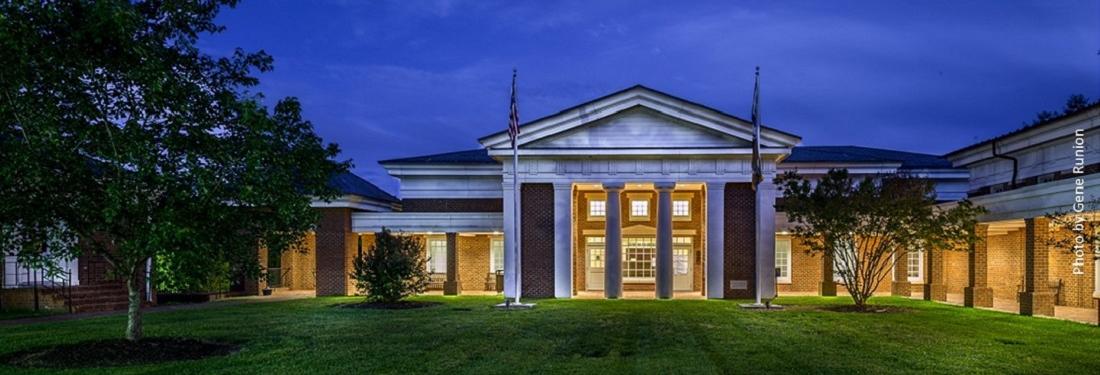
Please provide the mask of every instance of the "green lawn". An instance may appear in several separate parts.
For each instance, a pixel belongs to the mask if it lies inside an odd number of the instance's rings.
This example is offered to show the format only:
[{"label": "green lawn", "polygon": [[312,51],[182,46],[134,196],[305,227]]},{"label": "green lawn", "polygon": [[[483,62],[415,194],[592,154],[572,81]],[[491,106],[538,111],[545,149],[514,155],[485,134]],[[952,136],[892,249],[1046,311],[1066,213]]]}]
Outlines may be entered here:
[{"label": "green lawn", "polygon": [[[1100,365],[1100,328],[1075,323],[1013,315],[896,298],[874,299],[875,303],[910,308],[905,312],[862,314],[823,311],[825,305],[842,303],[844,299],[805,297],[780,299],[789,309],[776,312],[743,311],[730,301],[546,300],[530,311],[496,311],[488,307],[498,299],[485,297],[421,297],[425,300],[445,301],[444,305],[416,310],[387,311],[335,308],[331,305],[359,300],[354,298],[324,298],[158,313],[147,316],[148,336],[184,336],[243,341],[244,350],[227,357],[135,367],[96,369],[102,373],[191,373],[202,372],[272,374],[299,373],[523,373],[546,372],[619,373],[881,373],[885,372],[936,373],[1093,373]],[[119,337],[124,323],[122,316],[0,329],[0,354],[50,344]],[[0,374],[20,370],[0,367]]]}]

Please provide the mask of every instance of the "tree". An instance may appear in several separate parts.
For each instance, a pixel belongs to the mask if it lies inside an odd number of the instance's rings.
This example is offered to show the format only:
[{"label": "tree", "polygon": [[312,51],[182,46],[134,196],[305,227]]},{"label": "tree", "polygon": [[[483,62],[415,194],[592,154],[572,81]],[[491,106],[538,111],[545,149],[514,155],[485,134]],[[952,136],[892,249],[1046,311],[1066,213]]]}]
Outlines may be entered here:
[{"label": "tree", "polygon": [[248,274],[259,275],[257,247],[279,252],[296,248],[317,217],[310,207],[311,197],[328,199],[337,193],[326,184],[329,176],[347,169],[349,163],[333,161],[340,150],[333,144],[325,145],[302,116],[299,102],[292,98],[280,100],[271,110],[261,104],[262,96],[246,92],[259,81],[251,74],[271,70],[272,59],[262,52],[251,53],[238,50],[226,58],[207,55],[196,47],[199,35],[216,33],[224,29],[213,22],[221,6],[235,6],[234,0],[186,2],[128,1],[4,2],[0,10],[0,119],[0,248],[30,263],[44,265],[83,254],[101,256],[111,265],[110,274],[126,282],[129,298],[126,339],[138,340],[143,336],[140,289],[147,262],[157,257],[194,265],[195,275],[210,275],[210,264],[239,264]]},{"label": "tree", "polygon": [[[1048,245],[1061,249],[1075,255],[1075,261],[1071,264],[1073,273],[1083,274],[1086,267],[1085,262],[1087,257],[1093,260],[1100,259],[1100,198],[1088,198],[1081,196],[1079,201],[1075,201],[1068,209],[1052,211],[1044,215],[1050,222],[1053,234],[1047,238]],[[1089,249],[1091,245],[1092,249],[1091,256]]]},{"label": "tree", "polygon": [[815,184],[791,170],[775,179],[783,194],[782,208],[793,225],[792,232],[813,253],[820,253],[833,260],[834,269],[844,283],[858,310],[864,310],[868,300],[897,263],[899,250],[914,251],[940,249],[967,249],[979,239],[976,233],[976,217],[985,211],[966,200],[959,201],[952,208],[944,208],[936,205],[934,185],[930,180],[901,175],[880,176],[876,178],[866,177],[858,181],[849,176],[847,170],[831,170]]},{"label": "tree", "polygon": [[426,267],[427,261],[421,241],[411,236],[394,235],[387,229],[383,228],[382,232],[377,234],[373,245],[368,252],[359,255],[353,262],[353,271],[350,275],[355,281],[357,290],[366,296],[368,302],[379,302],[392,303],[424,291],[428,284],[430,276]]},{"label": "tree", "polygon": [[1079,111],[1084,109],[1090,105],[1090,101],[1082,94],[1073,94],[1068,98],[1066,103],[1064,107],[1063,114],[1068,115]]}]

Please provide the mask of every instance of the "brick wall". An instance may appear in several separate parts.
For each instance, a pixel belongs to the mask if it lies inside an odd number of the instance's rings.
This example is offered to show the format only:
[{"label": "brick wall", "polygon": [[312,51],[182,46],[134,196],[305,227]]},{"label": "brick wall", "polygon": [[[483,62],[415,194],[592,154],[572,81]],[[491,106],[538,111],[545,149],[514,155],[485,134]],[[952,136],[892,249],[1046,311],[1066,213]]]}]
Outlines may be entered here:
[{"label": "brick wall", "polygon": [[552,184],[534,184],[528,183],[521,186],[521,205],[522,287],[524,296],[537,298],[554,296],[554,192]]},{"label": "brick wall", "polygon": [[1023,279],[1023,264],[1024,232],[1021,228],[1003,235],[988,236],[987,240],[988,256],[988,284],[993,290],[994,298],[1015,301]]},{"label": "brick wall", "polygon": [[969,270],[968,259],[969,253],[966,251],[943,251],[945,263],[944,267],[945,277],[945,284],[947,293],[956,294],[964,294],[964,288],[969,284]]},{"label": "brick wall", "polygon": [[815,293],[819,292],[821,279],[823,257],[819,255],[809,253],[807,248],[799,239],[792,236],[782,236],[778,238],[791,239],[791,283],[777,283],[778,292],[783,293]]},{"label": "brick wall", "polygon": [[351,210],[346,208],[321,208],[320,213],[320,219],[315,234],[315,246],[316,292],[317,296],[334,295],[348,295],[354,293],[354,286],[348,275],[351,269],[352,254],[356,254],[356,246],[355,237],[351,231]]},{"label": "brick wall", "polygon": [[402,211],[409,212],[503,212],[503,201],[499,198],[476,198],[472,199],[408,199],[402,200]]},{"label": "brick wall", "polygon": [[490,254],[490,236],[484,235],[468,236],[464,236],[460,234],[457,238],[457,247],[460,289],[464,291],[479,291],[492,290],[487,288],[486,281],[489,274]]},{"label": "brick wall", "polygon": [[[1095,273],[1092,252],[1092,246],[1086,245],[1084,249],[1085,254],[1083,267],[1080,267],[1083,274],[1074,275],[1074,264],[1076,257],[1072,252],[1072,248],[1060,247],[1055,246],[1050,249],[1049,260],[1049,277],[1053,280],[1061,280],[1062,284],[1061,290],[1055,304],[1059,305],[1088,308],[1095,308],[1093,297]],[[1062,233],[1056,235],[1066,235]]]},{"label": "brick wall", "polygon": [[[725,189],[725,208],[724,219],[726,231],[724,235],[724,278],[725,298],[754,298],[755,287],[755,193],[749,183],[728,183]],[[731,280],[744,280],[747,284],[747,289],[730,289]]]}]

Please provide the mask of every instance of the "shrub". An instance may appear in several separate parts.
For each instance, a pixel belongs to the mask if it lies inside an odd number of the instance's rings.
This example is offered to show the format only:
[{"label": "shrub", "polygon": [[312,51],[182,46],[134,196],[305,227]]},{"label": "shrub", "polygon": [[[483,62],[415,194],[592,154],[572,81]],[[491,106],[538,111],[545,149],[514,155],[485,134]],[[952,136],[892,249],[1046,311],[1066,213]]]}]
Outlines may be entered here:
[{"label": "shrub", "polygon": [[376,235],[374,243],[368,251],[361,254],[354,260],[351,276],[355,281],[358,292],[367,296],[367,302],[396,302],[406,297],[425,291],[429,281],[429,276],[426,266],[427,259],[422,244],[418,239],[401,234],[395,235],[383,227],[383,231]]}]

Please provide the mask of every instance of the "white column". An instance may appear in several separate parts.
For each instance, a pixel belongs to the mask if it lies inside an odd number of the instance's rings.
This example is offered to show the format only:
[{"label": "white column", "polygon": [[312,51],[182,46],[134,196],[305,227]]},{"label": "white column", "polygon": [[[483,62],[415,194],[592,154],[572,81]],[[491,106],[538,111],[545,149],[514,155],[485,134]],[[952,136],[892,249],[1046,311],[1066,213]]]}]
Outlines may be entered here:
[{"label": "white column", "polygon": [[[516,246],[517,241],[515,219],[515,210],[517,203],[514,198],[513,191],[513,184],[509,182],[502,183],[503,189],[503,209],[504,245],[505,249],[504,254],[504,294],[505,298],[515,298],[516,294],[516,281],[519,276],[520,271],[514,262],[516,255]],[[506,175],[505,180],[511,180]]]},{"label": "white column", "polygon": [[672,242],[672,212],[671,192],[675,187],[675,183],[669,182],[660,182],[653,184],[658,192],[656,233],[656,298],[667,299],[673,297],[673,265]]},{"label": "white column", "polygon": [[707,298],[714,299],[724,298],[724,224],[725,207],[724,200],[725,182],[720,182],[706,184],[706,213],[707,217],[706,264],[706,284]]},{"label": "white column", "polygon": [[611,183],[603,183],[603,187],[607,195],[606,204],[605,227],[605,281],[604,285],[605,297],[609,299],[615,299],[622,296],[622,264],[620,195],[625,183],[617,182]]},{"label": "white column", "polygon": [[755,217],[756,225],[756,271],[757,299],[769,299],[776,296],[775,253],[775,215],[776,185],[767,179],[756,187],[756,213]]},{"label": "white column", "polygon": [[555,286],[554,293],[556,298],[570,298],[572,294],[572,238],[571,234],[572,224],[572,182],[554,183],[554,235],[555,239],[554,250],[554,264]]},{"label": "white column", "polygon": [[1096,299],[1100,299],[1100,260],[1094,260],[1094,292],[1093,297]]}]

